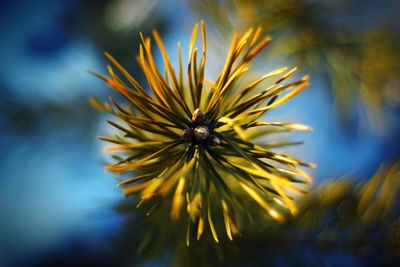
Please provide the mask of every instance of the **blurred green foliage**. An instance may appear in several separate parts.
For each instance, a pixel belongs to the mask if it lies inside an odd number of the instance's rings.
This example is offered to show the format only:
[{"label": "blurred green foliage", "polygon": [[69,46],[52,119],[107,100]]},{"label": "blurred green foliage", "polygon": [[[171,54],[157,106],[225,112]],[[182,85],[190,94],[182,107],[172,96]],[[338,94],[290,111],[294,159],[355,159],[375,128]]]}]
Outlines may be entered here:
[{"label": "blurred green foliage", "polygon": [[341,1],[279,0],[266,1],[260,0],[212,0],[198,1],[192,0],[192,5],[199,15],[216,24],[221,34],[230,39],[230,32],[258,26],[263,27],[265,31],[270,32],[274,40],[268,54],[270,58],[288,58],[301,67],[309,67],[326,77],[339,114],[345,124],[350,125],[354,118],[365,110],[369,121],[379,131],[385,127],[385,112],[388,108],[400,106],[400,52],[398,48],[400,43],[392,28],[385,25],[375,25],[370,21],[365,21],[362,26],[349,23],[342,14],[345,4]]},{"label": "blurred green foliage", "polygon": [[188,248],[185,244],[185,222],[181,220],[171,224],[165,220],[169,210],[160,208],[153,216],[146,214],[143,209],[135,209],[134,200],[128,199],[118,205],[117,210],[128,217],[120,237],[116,242],[119,253],[139,266],[147,261],[162,258],[172,266],[283,266],[320,266],[327,253],[344,252],[357,258],[360,262],[377,258],[383,266],[396,266],[400,261],[400,220],[398,212],[400,185],[400,162],[392,164],[383,164],[370,179],[364,182],[356,182],[354,177],[345,177],[327,182],[313,189],[309,195],[296,199],[300,207],[299,214],[290,218],[285,224],[279,224],[261,217],[243,229],[239,236],[233,241],[222,239],[220,244],[214,243],[209,232],[205,233],[199,241],[191,243]]}]

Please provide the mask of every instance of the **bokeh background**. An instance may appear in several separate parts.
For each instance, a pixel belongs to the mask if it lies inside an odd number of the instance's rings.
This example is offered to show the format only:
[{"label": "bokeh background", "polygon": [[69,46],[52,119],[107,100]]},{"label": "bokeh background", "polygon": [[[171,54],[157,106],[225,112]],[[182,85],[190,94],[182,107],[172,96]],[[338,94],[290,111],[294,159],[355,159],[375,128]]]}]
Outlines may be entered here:
[{"label": "bokeh background", "polygon": [[[0,4],[0,159],[0,266],[130,266],[166,266],[170,255],[163,253],[157,257],[143,259],[132,251],[121,252],[116,243],[135,242],[135,231],[127,231],[132,220],[117,208],[125,199],[111,174],[105,172],[103,167],[106,157],[102,152],[102,143],[95,138],[110,130],[105,122],[105,117],[88,104],[89,97],[104,98],[113,93],[87,71],[104,73],[107,63],[102,53],[107,50],[138,78],[142,78],[135,62],[140,32],[147,34],[155,27],[160,31],[174,59],[176,41],[181,40],[184,48],[188,46],[192,26],[201,19],[206,20],[211,54],[207,72],[212,77],[224,61],[223,54],[234,31],[242,31],[249,26],[261,25],[272,35],[273,41],[264,58],[256,62],[257,75],[282,65],[299,66],[299,74],[311,74],[311,88],[271,114],[273,120],[283,120],[307,124],[314,128],[313,132],[286,136],[306,143],[286,150],[307,161],[316,163],[318,167],[312,171],[316,185],[345,176],[358,181],[369,179],[382,163],[395,162],[400,159],[400,23],[400,2],[395,0],[310,1],[306,0],[265,1],[135,0],[105,0],[93,1],[63,0],[56,1],[46,0],[2,0]],[[381,258],[377,256],[374,261],[363,260],[356,255],[335,252],[323,254],[318,264],[322,266],[375,266]]]}]

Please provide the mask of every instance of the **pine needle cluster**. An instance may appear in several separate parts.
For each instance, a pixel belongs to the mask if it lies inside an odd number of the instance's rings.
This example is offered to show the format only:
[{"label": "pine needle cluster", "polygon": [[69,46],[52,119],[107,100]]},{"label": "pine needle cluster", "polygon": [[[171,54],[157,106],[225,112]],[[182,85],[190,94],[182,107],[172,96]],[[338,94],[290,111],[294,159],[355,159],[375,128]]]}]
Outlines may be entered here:
[{"label": "pine needle cluster", "polygon": [[[229,240],[239,233],[241,228],[255,214],[266,215],[282,223],[287,214],[297,214],[297,208],[293,195],[306,192],[305,188],[312,178],[300,168],[313,166],[288,155],[274,152],[274,147],[290,145],[289,141],[274,145],[262,144],[263,137],[271,133],[296,130],[311,130],[307,126],[294,123],[263,121],[264,114],[286,102],[308,86],[308,77],[284,84],[287,79],[295,73],[296,69],[281,68],[274,70],[247,84],[239,83],[251,68],[251,62],[271,40],[268,36],[262,37],[262,29],[250,29],[241,36],[234,36],[223,68],[215,82],[205,79],[207,42],[205,25],[202,21],[200,25],[196,24],[192,32],[187,63],[184,68],[181,46],[178,42],[178,72],[174,68],[158,31],[151,32],[164,61],[163,69],[157,66],[152,50],[152,39],[142,36],[137,61],[147,80],[147,85],[141,84],[133,77],[110,55],[105,54],[113,66],[108,66],[108,77],[94,74],[127,99],[127,105],[121,105],[111,97],[103,105],[93,98],[90,103],[100,110],[111,113],[119,121],[107,121],[119,131],[116,136],[99,138],[112,144],[106,151],[112,152],[116,162],[107,166],[107,170],[119,174],[123,179],[119,184],[125,194],[137,196],[138,206],[150,203],[149,214],[160,209],[168,209],[172,222],[182,218],[187,221],[187,245],[193,234],[198,240],[207,229],[215,241],[219,242],[222,228]],[[201,33],[202,51],[195,48],[199,29]]]}]

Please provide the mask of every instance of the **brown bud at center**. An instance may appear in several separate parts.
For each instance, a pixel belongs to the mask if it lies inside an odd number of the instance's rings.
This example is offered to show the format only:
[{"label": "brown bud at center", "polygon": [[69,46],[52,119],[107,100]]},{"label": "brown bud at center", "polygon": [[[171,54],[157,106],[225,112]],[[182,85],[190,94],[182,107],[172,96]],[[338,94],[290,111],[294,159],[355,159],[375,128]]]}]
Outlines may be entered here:
[{"label": "brown bud at center", "polygon": [[208,141],[211,146],[216,146],[220,144],[220,139],[215,135],[213,134],[209,136]]},{"label": "brown bud at center", "polygon": [[192,135],[192,131],[189,129],[184,129],[181,136],[186,139],[190,138]]},{"label": "brown bud at center", "polygon": [[198,141],[202,141],[206,139],[209,135],[209,129],[205,126],[199,126],[194,129],[194,135],[196,140]]},{"label": "brown bud at center", "polygon": [[192,122],[195,123],[200,124],[204,122],[204,114],[201,110],[201,108],[200,110],[199,108],[195,110],[192,115]]}]

